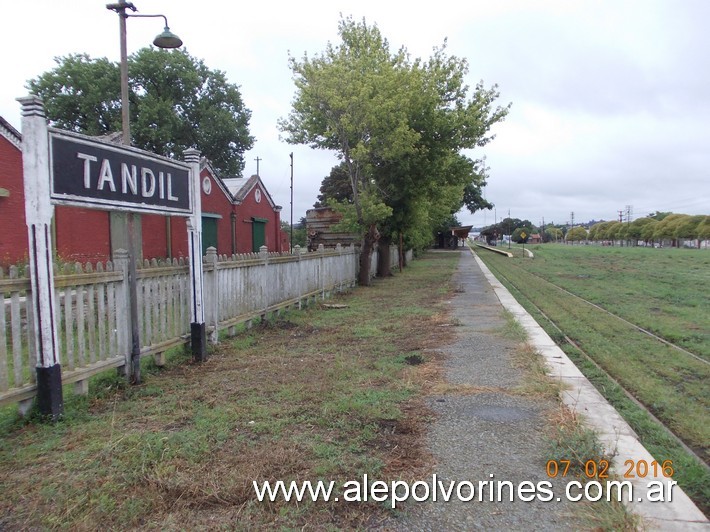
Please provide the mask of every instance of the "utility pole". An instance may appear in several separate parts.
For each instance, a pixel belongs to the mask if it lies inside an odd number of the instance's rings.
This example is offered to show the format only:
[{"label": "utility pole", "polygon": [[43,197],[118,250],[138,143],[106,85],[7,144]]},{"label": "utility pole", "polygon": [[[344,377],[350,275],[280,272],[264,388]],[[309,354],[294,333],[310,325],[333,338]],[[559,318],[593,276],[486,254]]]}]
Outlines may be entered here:
[{"label": "utility pole", "polygon": [[293,167],[293,151],[290,154],[290,247],[292,253],[293,251]]},{"label": "utility pole", "polygon": [[259,176],[260,176],[259,171],[259,162],[264,159],[261,159],[257,156],[255,160],[257,164],[256,171],[256,175]]},{"label": "utility pole", "polygon": [[619,217],[619,222],[623,222],[623,210],[617,210]]},{"label": "utility pole", "polygon": [[511,247],[511,239],[512,241],[510,230],[510,208],[508,211],[508,248],[510,251]]},{"label": "utility pole", "polygon": [[631,219],[632,207],[631,205],[626,205],[625,210],[626,208],[626,213],[627,233],[627,245],[631,245],[631,240],[628,234],[628,232],[630,224]]}]

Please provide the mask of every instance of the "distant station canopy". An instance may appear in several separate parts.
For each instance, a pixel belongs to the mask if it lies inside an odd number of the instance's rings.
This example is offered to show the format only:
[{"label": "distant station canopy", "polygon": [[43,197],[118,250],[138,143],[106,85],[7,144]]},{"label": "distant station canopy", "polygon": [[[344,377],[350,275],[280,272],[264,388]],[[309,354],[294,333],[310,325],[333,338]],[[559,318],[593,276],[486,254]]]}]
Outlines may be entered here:
[{"label": "distant station canopy", "polygon": [[438,237],[437,248],[455,248],[459,246],[459,242],[461,239],[465,240],[468,236],[473,226],[460,226],[458,227],[451,227],[449,232],[442,232],[438,233]]},{"label": "distant station canopy", "polygon": [[459,227],[452,227],[451,229],[452,235],[453,235],[461,239],[464,239],[468,238],[469,233],[472,228],[472,226],[461,226]]}]

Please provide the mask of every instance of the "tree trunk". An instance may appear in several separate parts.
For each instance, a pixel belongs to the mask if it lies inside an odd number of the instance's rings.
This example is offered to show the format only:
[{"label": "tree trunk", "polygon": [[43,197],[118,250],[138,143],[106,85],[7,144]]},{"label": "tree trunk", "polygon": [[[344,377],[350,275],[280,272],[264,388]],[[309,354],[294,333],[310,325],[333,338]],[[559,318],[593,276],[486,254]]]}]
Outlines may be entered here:
[{"label": "tree trunk", "polygon": [[378,269],[377,273],[378,277],[388,277],[392,275],[390,261],[390,251],[391,239],[387,238],[381,238],[378,242]]},{"label": "tree trunk", "polygon": [[358,283],[362,286],[370,286],[371,282],[370,277],[370,265],[372,252],[379,238],[379,233],[375,224],[371,224],[363,239],[363,243],[359,259],[360,265],[358,279]]}]

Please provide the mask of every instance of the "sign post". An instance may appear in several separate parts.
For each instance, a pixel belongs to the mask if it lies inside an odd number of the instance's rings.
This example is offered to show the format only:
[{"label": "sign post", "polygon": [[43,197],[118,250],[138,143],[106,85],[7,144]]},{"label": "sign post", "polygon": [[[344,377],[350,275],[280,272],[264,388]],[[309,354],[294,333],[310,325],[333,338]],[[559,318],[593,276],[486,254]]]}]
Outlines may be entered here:
[{"label": "sign post", "polygon": [[[189,240],[191,282],[191,337],[196,360],[206,360],[206,349],[203,301],[201,216],[199,171],[200,151],[193,149],[185,150],[186,162],[181,162],[130,147],[104,143],[83,135],[48,127],[41,98],[31,95],[17,100],[22,104],[23,162],[26,219],[28,228],[33,314],[35,322],[33,343],[37,352],[37,393],[40,412],[55,419],[62,415],[63,409],[60,357],[55,318],[55,295],[52,260],[51,225],[54,204],[59,204],[125,212],[129,214],[143,212],[187,217]],[[130,322],[131,344],[129,371],[132,383],[140,382],[140,345],[136,285],[136,249],[129,249]],[[135,241],[129,234],[129,247]],[[129,232],[137,229],[129,223]]]},{"label": "sign post", "polygon": [[34,95],[18,99],[22,106],[22,149],[26,222],[28,230],[29,260],[31,283],[31,306],[35,325],[31,332],[36,355],[36,370],[37,404],[41,415],[56,421],[63,413],[63,400],[59,349],[55,319],[55,292],[52,260],[51,223],[53,212],[49,191],[49,158],[47,124],[41,99]]},{"label": "sign post", "polygon": [[[201,208],[201,203],[198,198],[194,203],[193,213],[187,220],[189,256],[191,283],[191,346],[193,358],[196,362],[207,361],[206,332],[203,299],[202,237]],[[183,151],[185,160],[191,167],[193,178],[191,185],[194,197],[201,198],[199,173],[200,151],[191,148]]]}]

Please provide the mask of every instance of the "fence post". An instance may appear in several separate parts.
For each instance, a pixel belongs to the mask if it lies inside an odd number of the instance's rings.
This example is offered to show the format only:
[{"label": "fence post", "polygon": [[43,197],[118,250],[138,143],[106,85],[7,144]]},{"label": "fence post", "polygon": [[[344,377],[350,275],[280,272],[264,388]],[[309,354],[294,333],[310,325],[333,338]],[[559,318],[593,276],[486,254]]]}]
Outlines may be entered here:
[{"label": "fence post", "polygon": [[319,255],[319,269],[318,273],[320,278],[321,300],[325,300],[325,290],[324,255],[325,249],[324,251],[324,246],[322,243],[317,246],[317,252]]},{"label": "fence post", "polygon": [[114,271],[120,271],[122,274],[121,284],[117,291],[116,311],[117,335],[117,352],[124,354],[125,360],[125,364],[117,368],[119,375],[123,376],[130,380],[131,374],[131,352],[128,339],[132,329],[130,313],[127,311],[129,303],[130,294],[129,279],[129,255],[127,250],[123,249],[117,249],[113,254]]},{"label": "fence post", "polygon": [[16,99],[22,104],[23,168],[26,221],[28,232],[33,323],[34,346],[36,350],[37,404],[41,414],[55,421],[63,414],[63,401],[60,358],[55,309],[55,294],[52,258],[51,223],[53,209],[50,199],[50,179],[49,134],[42,100],[35,95]]},{"label": "fence post", "polygon": [[[342,268],[343,260],[343,249],[341,243],[337,243],[336,248],[337,253],[338,251],[338,260],[337,265],[335,269],[335,276],[337,280],[337,293],[341,293],[343,290],[343,272]],[[335,288],[335,278],[333,285]]]},{"label": "fence post", "polygon": [[211,266],[211,272],[205,276],[205,304],[206,310],[205,323],[213,325],[213,330],[210,336],[210,341],[214,344],[218,343],[219,308],[220,302],[220,293],[218,283],[218,276],[217,269],[218,257],[216,248],[212,247],[208,247],[206,251],[205,261],[205,265]]},{"label": "fence post", "polygon": [[268,287],[271,286],[268,280],[268,250],[267,246],[263,245],[259,248],[259,258],[264,261],[264,267],[261,274],[262,280],[260,284],[261,302],[260,302],[264,309],[263,313],[261,315],[261,321],[265,323],[267,316],[266,310],[268,307]]},{"label": "fence post", "polygon": [[300,310],[302,307],[302,300],[304,279],[303,278],[301,260],[301,248],[298,244],[293,247],[292,253],[294,253],[297,258],[297,268],[298,276],[297,274],[298,294],[298,301],[297,308]]}]

